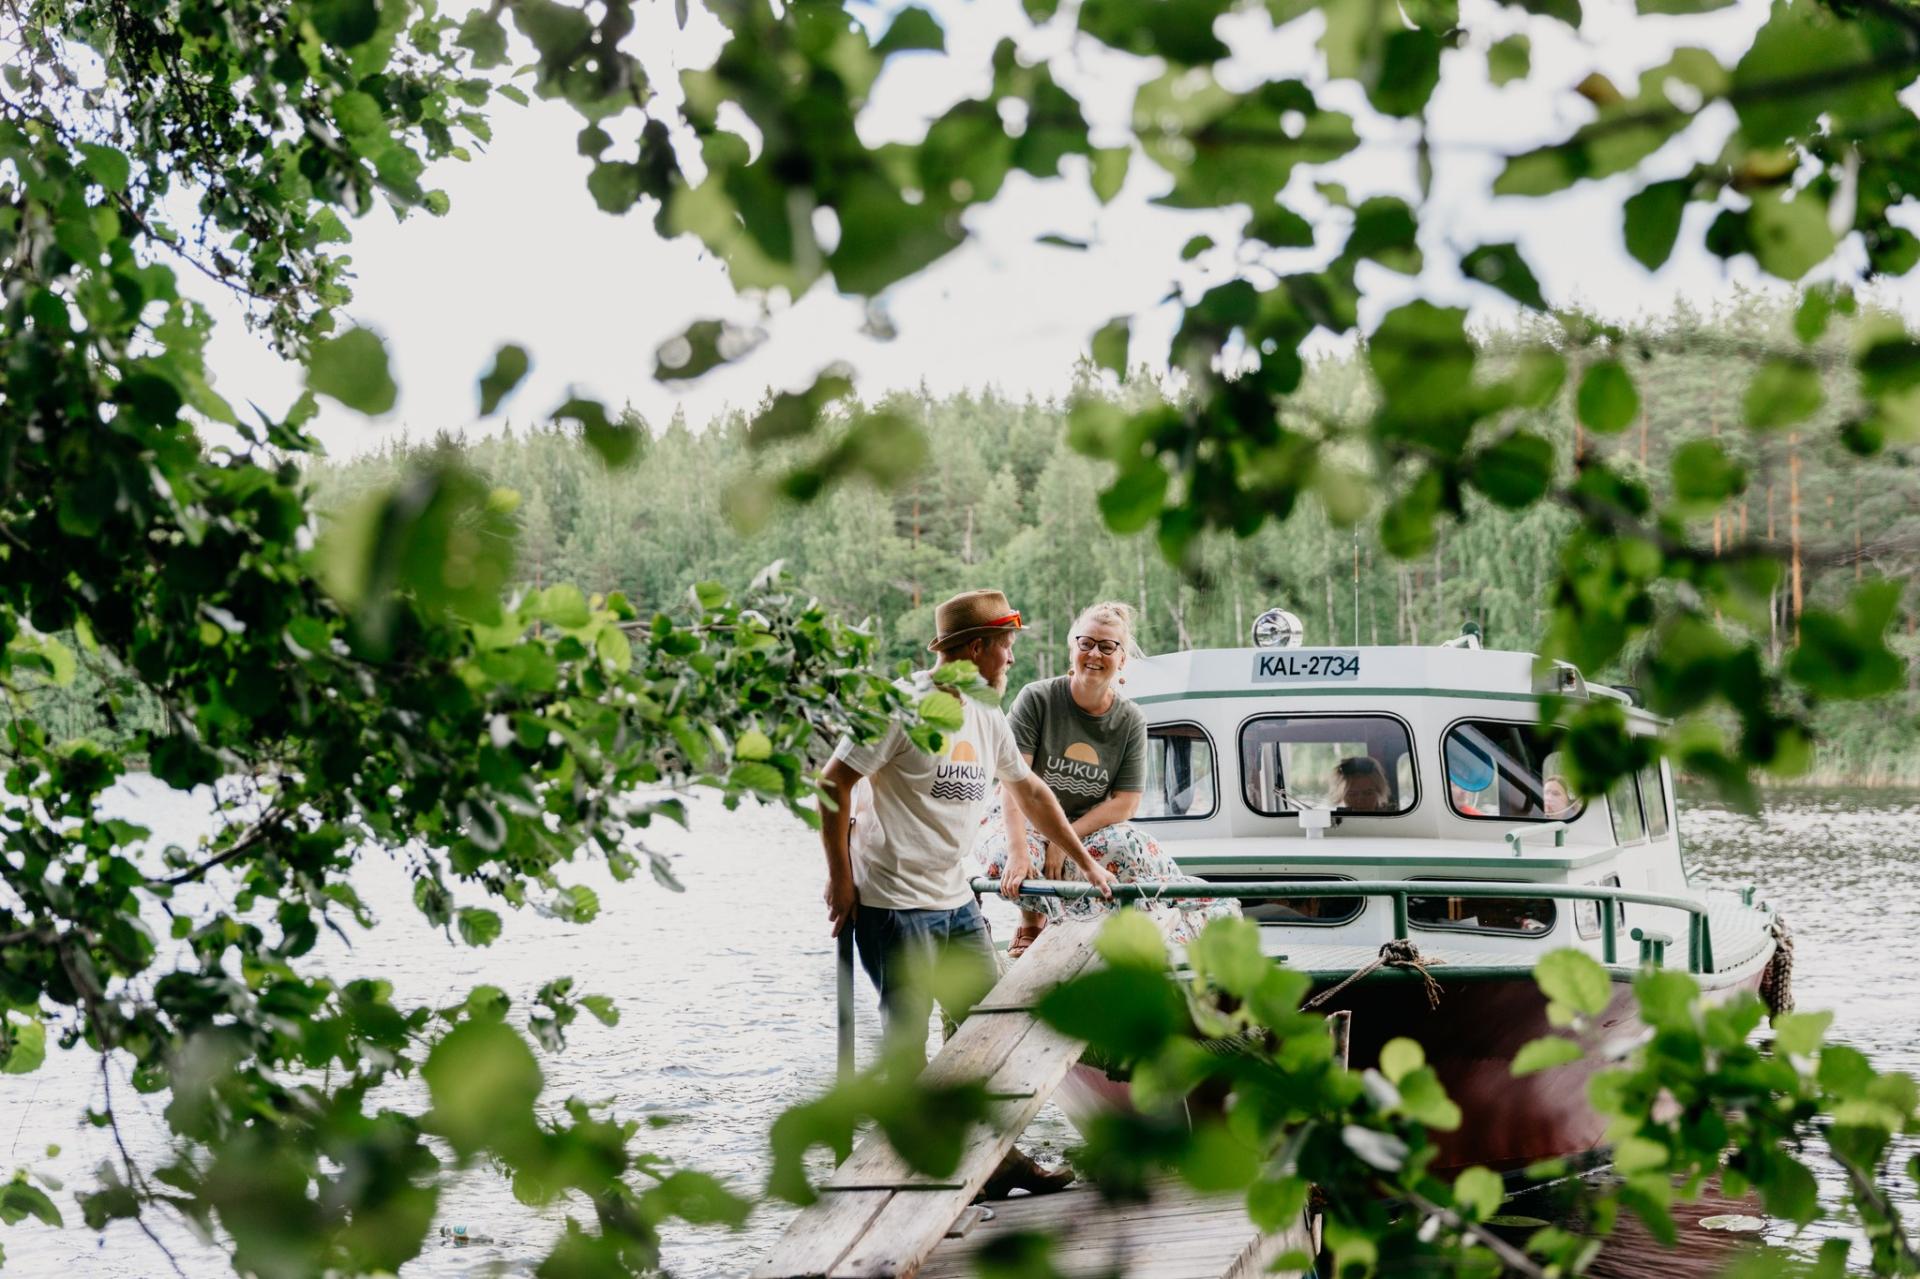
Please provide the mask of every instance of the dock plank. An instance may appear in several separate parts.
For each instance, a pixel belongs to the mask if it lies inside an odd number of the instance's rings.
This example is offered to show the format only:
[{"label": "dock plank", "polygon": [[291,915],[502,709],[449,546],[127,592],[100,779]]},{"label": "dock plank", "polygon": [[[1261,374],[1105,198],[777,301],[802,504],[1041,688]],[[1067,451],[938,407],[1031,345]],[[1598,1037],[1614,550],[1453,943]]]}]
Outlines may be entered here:
[{"label": "dock plank", "polygon": [[[916,1173],[878,1133],[870,1133],[830,1179],[822,1203],[802,1210],[769,1260],[754,1274],[760,1279],[794,1279],[799,1276],[861,1276],[865,1279],[912,1275],[963,1212],[1079,1056],[1082,1044],[1039,1025],[1029,1006],[1043,994],[1097,961],[1093,944],[1103,920],[1059,922],[1049,927],[982,1001],[984,1006],[1006,1010],[980,1014],[962,1023],[922,1076],[933,1084],[1018,1077],[1017,1095],[992,1102],[987,1123],[976,1125],[957,1171],[949,1177],[933,1178]],[[855,1199],[859,1207],[834,1210],[839,1199]],[[1018,1074],[1001,1074],[1011,1062]]]},{"label": "dock plank", "polygon": [[824,1279],[878,1214],[892,1194],[885,1190],[828,1193],[812,1208],[805,1210],[783,1237],[767,1260],[752,1273],[751,1279]]},{"label": "dock plank", "polygon": [[1312,1251],[1305,1221],[1286,1231],[1263,1235],[1248,1219],[1239,1197],[1203,1195],[1173,1181],[1155,1182],[1151,1199],[1143,1204],[1106,1204],[1093,1189],[1080,1186],[1059,1195],[1015,1199],[993,1204],[995,1219],[977,1224],[965,1238],[943,1240],[913,1279],[971,1279],[978,1250],[1002,1234],[1041,1230],[1057,1239],[1051,1258],[1059,1273],[1072,1279],[1103,1279],[1119,1270],[1132,1279],[1253,1279],[1285,1251]]}]

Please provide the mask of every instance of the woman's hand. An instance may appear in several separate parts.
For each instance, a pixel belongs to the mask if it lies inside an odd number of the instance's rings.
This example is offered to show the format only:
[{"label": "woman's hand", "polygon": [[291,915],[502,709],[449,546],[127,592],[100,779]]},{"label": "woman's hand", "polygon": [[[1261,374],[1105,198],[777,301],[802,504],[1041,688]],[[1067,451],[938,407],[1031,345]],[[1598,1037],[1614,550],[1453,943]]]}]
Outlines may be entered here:
[{"label": "woman's hand", "polygon": [[1010,849],[999,879],[999,895],[1011,901],[1018,897],[1022,884],[1031,875],[1032,867],[1030,855],[1025,848]]}]

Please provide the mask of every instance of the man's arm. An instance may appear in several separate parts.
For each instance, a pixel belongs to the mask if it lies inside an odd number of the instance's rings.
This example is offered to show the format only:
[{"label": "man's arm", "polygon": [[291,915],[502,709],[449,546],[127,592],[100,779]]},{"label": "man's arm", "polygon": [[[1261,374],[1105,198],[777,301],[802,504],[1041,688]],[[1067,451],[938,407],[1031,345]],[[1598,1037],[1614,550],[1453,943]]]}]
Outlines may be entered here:
[{"label": "man's arm", "polygon": [[1143,797],[1143,791],[1114,791],[1072,823],[1072,829],[1083,840],[1095,832],[1106,827],[1131,820],[1137,812]]},{"label": "man's arm", "polygon": [[1098,889],[1103,897],[1111,898],[1112,875],[1086,851],[1051,791],[1034,773],[1029,772],[1019,780],[1003,783],[1027,819],[1040,833],[1075,861],[1087,881]]},{"label": "man's arm", "polygon": [[[1007,841],[1007,859],[1000,876],[1000,894],[1010,900],[1017,898],[1020,886],[1033,870],[1028,849],[1027,823],[1019,805],[1008,795],[1003,804],[1003,818]],[[1021,758],[1030,768],[1032,761],[1032,755],[1022,751]]]},{"label": "man's arm", "polygon": [[827,863],[827,880],[824,897],[828,908],[832,935],[836,937],[855,919],[858,903],[852,868],[849,842],[851,801],[854,788],[864,776],[843,759],[833,759],[823,773],[819,788],[823,798],[822,809],[821,835]]}]

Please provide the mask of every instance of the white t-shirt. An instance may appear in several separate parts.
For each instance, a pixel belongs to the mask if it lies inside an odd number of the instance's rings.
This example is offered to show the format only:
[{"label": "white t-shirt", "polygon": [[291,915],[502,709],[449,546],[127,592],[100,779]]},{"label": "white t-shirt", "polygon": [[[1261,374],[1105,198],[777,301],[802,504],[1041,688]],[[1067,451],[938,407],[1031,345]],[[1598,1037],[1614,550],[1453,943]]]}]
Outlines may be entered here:
[{"label": "white t-shirt", "polygon": [[862,746],[844,738],[833,754],[869,779],[873,808],[857,815],[850,853],[861,904],[893,909],[955,909],[973,897],[963,868],[991,802],[992,781],[1020,781],[1032,771],[1021,758],[1004,712],[962,696],[964,727],[946,735],[945,753],[934,757],[916,748],[897,719],[879,740]]}]

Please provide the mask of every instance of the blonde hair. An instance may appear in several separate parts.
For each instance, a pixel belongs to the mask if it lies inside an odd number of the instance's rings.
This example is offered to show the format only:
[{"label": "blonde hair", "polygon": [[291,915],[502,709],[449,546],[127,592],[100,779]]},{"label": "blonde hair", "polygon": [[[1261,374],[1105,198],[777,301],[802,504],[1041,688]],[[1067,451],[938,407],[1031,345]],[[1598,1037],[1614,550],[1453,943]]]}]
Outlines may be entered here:
[{"label": "blonde hair", "polygon": [[1134,639],[1133,630],[1134,609],[1124,601],[1113,600],[1095,603],[1082,610],[1075,619],[1070,629],[1069,644],[1073,636],[1080,634],[1087,623],[1094,622],[1116,627],[1122,631],[1122,649],[1131,657],[1144,657],[1144,652]]}]

